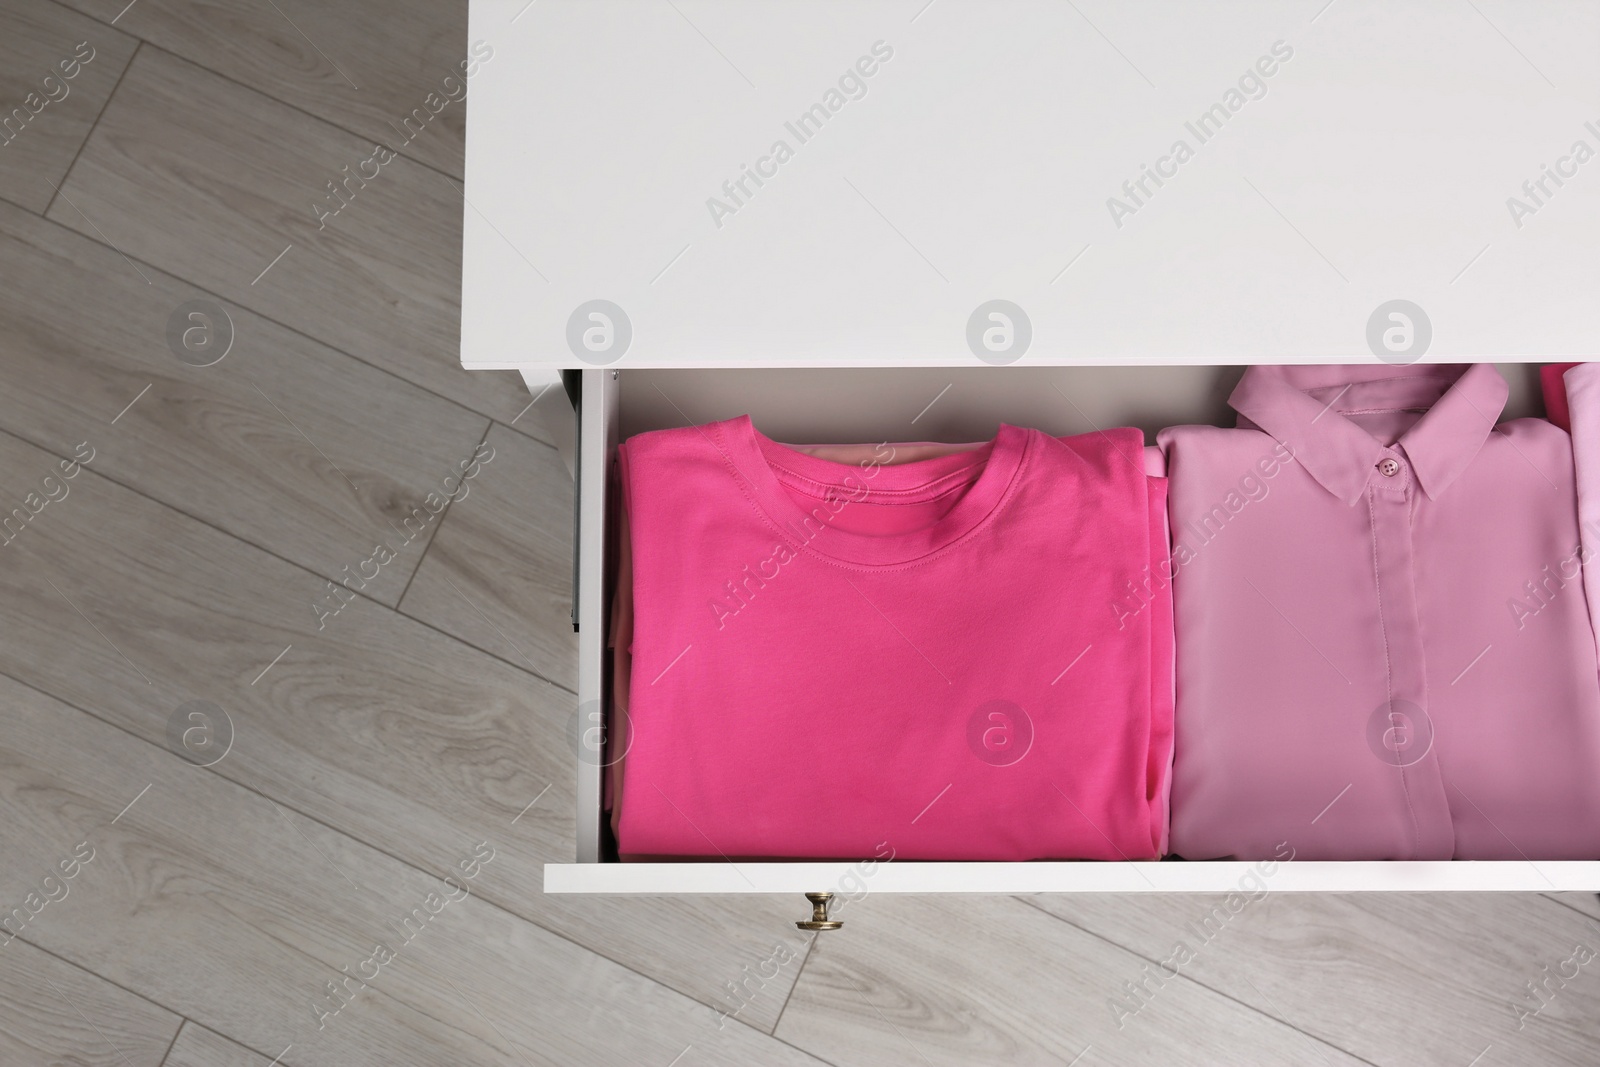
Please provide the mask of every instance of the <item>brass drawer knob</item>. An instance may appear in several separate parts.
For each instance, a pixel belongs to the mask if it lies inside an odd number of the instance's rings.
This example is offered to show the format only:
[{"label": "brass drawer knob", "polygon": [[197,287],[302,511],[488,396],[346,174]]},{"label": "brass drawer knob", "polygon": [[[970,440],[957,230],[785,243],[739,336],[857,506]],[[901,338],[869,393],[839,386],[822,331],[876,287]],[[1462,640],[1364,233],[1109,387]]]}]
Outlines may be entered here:
[{"label": "brass drawer knob", "polygon": [[812,906],[812,916],[809,920],[797,921],[796,925],[799,929],[811,931],[836,930],[842,928],[843,922],[838,920],[830,920],[827,913],[829,904],[833,897],[832,892],[809,892],[804,894]]}]

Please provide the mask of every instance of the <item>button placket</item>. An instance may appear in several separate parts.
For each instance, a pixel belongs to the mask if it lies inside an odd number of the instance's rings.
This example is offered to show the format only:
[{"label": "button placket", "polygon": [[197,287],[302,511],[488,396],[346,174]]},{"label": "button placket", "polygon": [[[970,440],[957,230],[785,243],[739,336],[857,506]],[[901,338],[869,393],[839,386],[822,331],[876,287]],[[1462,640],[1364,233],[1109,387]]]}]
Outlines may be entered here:
[{"label": "button placket", "polygon": [[[1382,627],[1389,706],[1402,702],[1423,709],[1423,714],[1431,716],[1426,671],[1426,655],[1414,574],[1416,561],[1411,518],[1410,479],[1398,477],[1406,470],[1396,459],[1384,457],[1396,464],[1396,475],[1382,476],[1381,467],[1372,487],[1402,491],[1367,494],[1372,537],[1373,590]],[[1395,766],[1398,787],[1406,803],[1411,825],[1412,859],[1450,859],[1454,849],[1454,828],[1436,751],[1431,747],[1419,761]]]}]

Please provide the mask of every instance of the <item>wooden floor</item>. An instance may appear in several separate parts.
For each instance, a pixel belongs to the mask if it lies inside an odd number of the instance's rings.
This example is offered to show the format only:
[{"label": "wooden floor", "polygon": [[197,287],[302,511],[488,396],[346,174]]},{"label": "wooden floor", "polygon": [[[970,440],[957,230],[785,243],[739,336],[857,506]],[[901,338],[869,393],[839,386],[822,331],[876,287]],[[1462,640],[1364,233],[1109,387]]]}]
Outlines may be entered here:
[{"label": "wooden floor", "polygon": [[[0,777],[0,1063],[197,1067],[612,1064],[1266,1064],[1497,1065],[1600,1062],[1600,959],[1600,913],[1592,896],[1298,898],[1274,894],[1237,910],[1203,898],[865,898],[843,932],[812,942],[794,930],[797,899],[600,900],[542,896],[541,864],[572,857],[574,639],[567,621],[572,483],[518,378],[456,367],[463,107],[455,102],[328,218],[327,184],[356,169],[467,53],[461,0],[3,0],[0,4],[0,116],[11,116],[0,159],[0,485]],[[226,309],[212,337],[228,354],[212,367],[180,362],[168,340],[192,300]],[[446,480],[466,468],[476,473],[445,507]],[[329,587],[359,574],[357,596]],[[1180,942],[1193,958],[1164,967]]]}]

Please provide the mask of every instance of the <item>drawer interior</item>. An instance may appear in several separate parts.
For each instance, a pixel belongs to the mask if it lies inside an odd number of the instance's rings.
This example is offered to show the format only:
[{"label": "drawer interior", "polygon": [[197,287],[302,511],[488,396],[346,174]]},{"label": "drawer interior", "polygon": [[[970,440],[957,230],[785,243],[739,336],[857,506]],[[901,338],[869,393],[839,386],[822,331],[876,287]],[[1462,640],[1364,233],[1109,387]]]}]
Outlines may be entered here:
[{"label": "drawer interior", "polygon": [[[1119,426],[1138,426],[1151,444],[1162,427],[1184,423],[1233,424],[1226,399],[1244,370],[1236,366],[984,368],[584,370],[578,431],[580,505],[577,580],[580,653],[577,745],[577,863],[547,866],[547,892],[799,892],[830,889],[856,864],[747,862],[618,863],[602,806],[603,759],[582,741],[584,728],[594,729],[610,699],[611,656],[606,646],[612,592],[614,500],[607,495],[617,442],[644,431],[699,424],[746,414],[772,439],[797,443],[990,439],[1001,421],[1063,435]],[[899,892],[1229,891],[1255,865],[1229,862],[1067,863],[883,863],[873,888]],[[1312,891],[1473,889],[1484,890],[1600,889],[1600,862],[1530,863],[1438,862],[1288,863],[1294,873],[1276,880],[1275,888]],[[1511,386],[1505,419],[1542,415],[1537,365],[1504,364],[1499,366]]]},{"label": "drawer interior", "polygon": [[[749,414],[761,432],[778,441],[810,444],[916,440],[973,441],[991,439],[1001,421],[1061,436],[1120,426],[1140,427],[1151,444],[1158,429],[1178,424],[1234,424],[1226,400],[1246,368],[1239,366],[1095,366],[1091,367],[1022,367],[722,370],[643,370],[618,372],[620,439],[645,431],[698,424]],[[1511,386],[1504,419],[1543,415],[1536,364],[1503,364],[1498,367]]]}]

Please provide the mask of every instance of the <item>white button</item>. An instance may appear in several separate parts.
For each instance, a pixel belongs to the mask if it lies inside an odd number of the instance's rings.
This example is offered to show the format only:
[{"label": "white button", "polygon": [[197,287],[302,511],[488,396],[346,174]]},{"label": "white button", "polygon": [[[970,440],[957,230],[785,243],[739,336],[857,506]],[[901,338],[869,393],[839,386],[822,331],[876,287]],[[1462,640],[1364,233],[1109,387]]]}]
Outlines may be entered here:
[{"label": "white button", "polygon": [[1378,468],[1381,473],[1386,477],[1393,477],[1401,470],[1401,464],[1393,458],[1385,458],[1379,463]]}]

